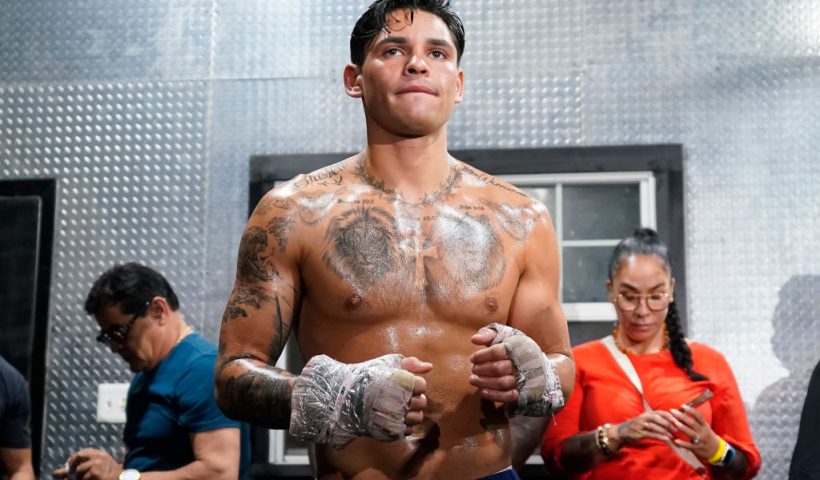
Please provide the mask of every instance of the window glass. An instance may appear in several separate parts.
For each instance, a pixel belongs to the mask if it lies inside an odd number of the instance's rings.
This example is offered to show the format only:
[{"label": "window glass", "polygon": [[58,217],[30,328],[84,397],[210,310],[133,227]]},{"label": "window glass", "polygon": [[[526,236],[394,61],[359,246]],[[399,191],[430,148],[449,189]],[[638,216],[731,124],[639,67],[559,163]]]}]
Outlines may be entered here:
[{"label": "window glass", "polygon": [[609,257],[613,247],[574,247],[564,246],[562,254],[563,273],[562,303],[581,302],[608,302],[605,284],[608,275],[607,270]]},{"label": "window glass", "polygon": [[563,236],[564,240],[619,239],[628,235],[637,227],[641,225],[640,212],[640,195],[638,183],[629,184],[610,184],[564,185],[563,190]]}]

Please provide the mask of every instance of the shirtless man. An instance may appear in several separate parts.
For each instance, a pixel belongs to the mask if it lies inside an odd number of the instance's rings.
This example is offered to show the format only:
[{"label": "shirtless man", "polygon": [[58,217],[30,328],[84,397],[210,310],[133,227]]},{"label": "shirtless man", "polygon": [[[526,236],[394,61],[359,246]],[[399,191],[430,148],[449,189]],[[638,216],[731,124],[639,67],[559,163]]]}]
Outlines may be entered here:
[{"label": "shirtless man", "polygon": [[[241,241],[235,286],[223,317],[216,374],[218,403],[227,415],[274,429],[288,429],[295,437],[315,443],[314,468],[319,478],[517,478],[510,467],[512,443],[508,418],[513,415],[550,416],[571,392],[574,372],[566,323],[558,300],[559,262],[554,232],[546,209],[522,192],[449,156],[445,126],[455,105],[462,100],[463,73],[458,64],[464,47],[463,27],[444,1],[379,0],[359,19],[351,37],[351,63],[343,72],[347,95],[363,100],[368,142],[362,153],[313,173],[296,178],[266,194],[250,217]],[[299,376],[274,367],[292,329],[308,364]]]}]

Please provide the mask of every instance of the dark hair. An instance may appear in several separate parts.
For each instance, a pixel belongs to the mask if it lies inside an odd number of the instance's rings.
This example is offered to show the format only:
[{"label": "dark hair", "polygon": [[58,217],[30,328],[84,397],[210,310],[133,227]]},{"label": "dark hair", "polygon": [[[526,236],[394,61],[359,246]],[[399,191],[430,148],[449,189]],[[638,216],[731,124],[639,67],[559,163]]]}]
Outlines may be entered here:
[{"label": "dark hair", "polygon": [[179,307],[179,302],[177,297],[167,280],[159,272],[140,264],[132,262],[121,265],[116,265],[102,274],[94,283],[85,301],[84,308],[88,314],[95,315],[105,308],[119,304],[123,314],[136,314],[144,310],[146,303],[157,296],[164,297],[172,310],[176,311]]},{"label": "dark hair", "polygon": [[365,59],[367,46],[379,33],[387,29],[387,16],[395,10],[406,9],[411,9],[411,23],[416,10],[421,10],[433,14],[441,18],[451,33],[457,49],[457,62],[460,62],[465,47],[465,34],[463,25],[460,19],[451,9],[449,0],[375,0],[357,21],[351,34],[350,45],[351,62],[361,67]]},{"label": "dark hair", "polygon": [[[649,228],[641,228],[634,231],[633,235],[622,240],[614,249],[609,261],[609,278],[611,282],[619,270],[623,261],[627,258],[634,255],[649,255],[654,256],[662,260],[667,271],[672,275],[672,271],[667,247],[660,239],[656,231]],[[667,315],[665,321],[669,335],[671,353],[676,364],[685,371],[688,377],[694,381],[707,380],[707,377],[693,370],[693,363],[690,349],[685,339],[677,307],[674,301],[668,306]]]}]

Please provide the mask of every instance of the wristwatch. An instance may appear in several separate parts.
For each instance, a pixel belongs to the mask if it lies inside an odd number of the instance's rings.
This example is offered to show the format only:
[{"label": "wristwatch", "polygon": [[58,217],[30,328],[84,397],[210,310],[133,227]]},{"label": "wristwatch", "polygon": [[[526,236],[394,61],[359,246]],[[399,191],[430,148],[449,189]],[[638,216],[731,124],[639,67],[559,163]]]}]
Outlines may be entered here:
[{"label": "wristwatch", "polygon": [[135,469],[126,469],[119,475],[118,480],[139,480],[141,476],[139,471]]}]

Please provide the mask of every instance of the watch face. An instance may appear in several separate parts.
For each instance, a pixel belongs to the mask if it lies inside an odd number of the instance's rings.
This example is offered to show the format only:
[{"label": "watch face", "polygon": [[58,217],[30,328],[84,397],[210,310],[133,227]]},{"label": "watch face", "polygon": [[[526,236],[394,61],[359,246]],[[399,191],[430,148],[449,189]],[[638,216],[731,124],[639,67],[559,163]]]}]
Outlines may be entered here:
[{"label": "watch face", "polygon": [[119,476],[119,480],[139,480],[140,478],[140,472],[134,469],[127,469],[122,472]]}]

